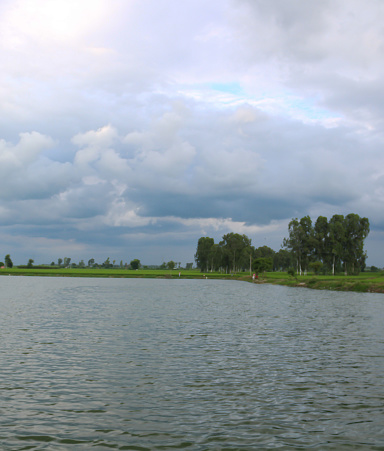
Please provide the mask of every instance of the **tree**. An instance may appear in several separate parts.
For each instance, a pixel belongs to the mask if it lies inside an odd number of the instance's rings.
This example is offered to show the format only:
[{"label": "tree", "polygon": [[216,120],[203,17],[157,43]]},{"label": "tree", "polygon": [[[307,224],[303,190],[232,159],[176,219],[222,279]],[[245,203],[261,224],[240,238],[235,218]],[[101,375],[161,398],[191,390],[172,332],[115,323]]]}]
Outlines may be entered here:
[{"label": "tree", "polygon": [[302,274],[302,250],[301,235],[300,224],[297,218],[293,218],[290,222],[288,226],[289,238],[285,238],[283,242],[283,246],[292,252],[295,258],[296,263],[297,273]]},{"label": "tree", "polygon": [[95,263],[95,260],[92,258],[88,260],[88,267],[93,267]]},{"label": "tree", "polygon": [[311,218],[308,215],[300,219],[300,228],[301,250],[301,254],[302,268],[305,274],[306,274],[313,253],[314,247],[314,238],[312,222]]},{"label": "tree", "polygon": [[60,267],[63,261],[60,257],[58,260],[58,266]]},{"label": "tree", "polygon": [[253,268],[256,272],[257,273],[262,273],[267,271],[271,271],[273,266],[273,262],[272,258],[268,258],[263,257],[259,258],[258,258],[253,261]]},{"label": "tree", "polygon": [[323,263],[320,261],[314,261],[309,264],[310,268],[313,269],[314,273],[317,275],[318,275],[320,271],[323,266]]},{"label": "tree", "polygon": [[246,248],[251,246],[251,241],[246,235],[242,235],[235,233],[231,232],[223,236],[222,242],[218,243],[227,251],[226,254],[229,267],[232,268],[232,271],[235,272],[240,269],[240,258],[242,251]]},{"label": "tree", "polygon": [[198,239],[197,251],[196,249],[195,259],[197,266],[201,272],[208,271],[209,265],[209,259],[211,248],[214,244],[214,239],[209,237],[202,237]]},{"label": "tree", "polygon": [[186,270],[192,270],[193,266],[193,262],[191,263],[186,263]]},{"label": "tree", "polygon": [[273,270],[276,271],[285,271],[294,266],[294,259],[292,253],[286,249],[281,249],[277,252],[276,252],[273,258]]},{"label": "tree", "polygon": [[296,218],[291,221],[288,228],[289,234],[289,238],[284,239],[283,246],[294,255],[298,273],[305,272],[312,262],[319,262],[334,274],[339,271],[344,267],[345,274],[351,273],[356,274],[365,269],[365,261],[367,257],[364,247],[364,241],[369,232],[369,220],[358,215],[350,213],[345,217],[342,215],[334,215],[328,223],[327,217],[319,216],[317,219],[313,228],[311,219],[308,215],[299,220]]},{"label": "tree", "polygon": [[27,267],[30,268],[33,266],[34,260],[33,259],[29,259],[28,264],[27,262]]},{"label": "tree", "polygon": [[242,250],[242,254],[241,258],[242,266],[246,266],[245,265],[249,266],[249,270],[250,276],[252,273],[252,259],[254,258],[255,254],[255,249],[253,246],[249,245]]},{"label": "tree", "polygon": [[271,258],[273,259],[276,252],[268,246],[264,245],[264,246],[256,248],[254,252],[255,258]]},{"label": "tree", "polygon": [[346,216],[344,222],[345,231],[344,254],[344,261],[345,273],[358,274],[365,266],[366,254],[364,251],[364,241],[370,230],[368,218],[360,218],[359,215],[350,213]]},{"label": "tree", "polygon": [[175,262],[171,260],[171,262],[170,260],[167,264],[167,269],[172,270],[175,268],[176,264]]},{"label": "tree", "polygon": [[[270,258],[274,262],[274,261],[276,253],[273,249],[265,245],[264,246],[256,248],[254,251],[254,258]],[[274,263],[273,264],[272,268],[274,271]]]},{"label": "tree", "polygon": [[345,239],[344,216],[342,215],[334,215],[329,222],[329,249],[332,259],[331,264],[332,270],[332,274],[335,275],[336,270],[341,264],[343,256],[343,251]]},{"label": "tree", "polygon": [[323,216],[319,216],[316,221],[314,227],[314,254],[317,259],[322,262],[328,266],[332,265],[331,264],[331,257],[329,235],[329,226],[327,218]]},{"label": "tree", "polygon": [[7,254],[5,257],[5,267],[10,268],[14,267],[13,266],[13,263],[11,259],[10,254]]},{"label": "tree", "polygon": [[64,258],[64,267],[69,267],[71,260],[71,258],[65,257]]},{"label": "tree", "polygon": [[84,268],[85,266],[85,264],[83,260],[81,260],[78,265],[80,268]]},{"label": "tree", "polygon": [[110,263],[110,259],[109,257],[103,262],[102,267],[109,268],[113,265]]},{"label": "tree", "polygon": [[208,256],[208,260],[211,272],[219,270],[222,265],[222,248],[216,243],[211,246]]},{"label": "tree", "polygon": [[130,262],[130,266],[132,270],[136,270],[140,268],[141,266],[140,260],[139,259],[135,259]]}]

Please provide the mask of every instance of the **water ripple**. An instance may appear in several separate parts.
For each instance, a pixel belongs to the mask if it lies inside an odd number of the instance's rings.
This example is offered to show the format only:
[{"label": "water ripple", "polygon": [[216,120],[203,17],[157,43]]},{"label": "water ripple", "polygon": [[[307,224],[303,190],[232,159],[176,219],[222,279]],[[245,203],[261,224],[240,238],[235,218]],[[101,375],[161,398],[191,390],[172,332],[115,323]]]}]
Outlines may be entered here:
[{"label": "water ripple", "polygon": [[209,449],[384,449],[382,373],[384,369],[383,332],[384,296],[371,294],[331,293],[224,281],[72,279],[4,278],[2,282],[0,329],[2,344],[0,352],[0,414],[0,443],[3,450],[112,449],[127,450],[180,449],[204,450]]}]

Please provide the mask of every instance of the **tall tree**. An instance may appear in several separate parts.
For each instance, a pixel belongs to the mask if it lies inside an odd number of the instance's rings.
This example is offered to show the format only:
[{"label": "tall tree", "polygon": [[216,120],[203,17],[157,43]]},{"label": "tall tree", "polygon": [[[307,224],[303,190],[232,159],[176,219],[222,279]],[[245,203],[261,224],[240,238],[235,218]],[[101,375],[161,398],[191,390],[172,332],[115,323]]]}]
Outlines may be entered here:
[{"label": "tall tree", "polygon": [[5,257],[5,265],[7,268],[11,268],[13,267],[13,263],[11,259],[10,254],[7,254]]},{"label": "tall tree", "polygon": [[220,245],[226,248],[228,252],[229,265],[235,273],[239,268],[239,263],[242,251],[246,248],[251,246],[251,240],[245,235],[239,235],[241,234],[231,232],[223,236]]},{"label": "tall tree", "polygon": [[209,260],[211,249],[214,244],[214,239],[209,237],[203,237],[199,238],[196,252],[195,257],[196,264],[198,268],[199,268],[201,272],[208,271],[209,265]]},{"label": "tall tree", "polygon": [[331,262],[332,269],[332,273],[334,276],[337,268],[338,270],[342,262],[344,251],[343,253],[345,238],[344,216],[335,214],[330,220],[329,223],[329,248],[332,259],[332,264]]},{"label": "tall tree", "polygon": [[345,231],[344,254],[344,261],[345,273],[358,274],[365,263],[366,255],[364,251],[364,241],[370,230],[368,218],[361,218],[359,215],[351,213],[346,216],[344,222]]},{"label": "tall tree", "polygon": [[280,249],[279,251],[274,254],[273,263],[273,270],[276,271],[285,271],[294,266],[294,260],[291,252],[290,252],[286,249]]},{"label": "tall tree", "polygon": [[255,249],[253,246],[249,245],[249,246],[243,248],[241,258],[242,265],[244,268],[248,266],[250,275],[252,274],[252,260],[255,256]]},{"label": "tall tree", "polygon": [[218,271],[222,265],[222,249],[219,245],[219,244],[214,243],[211,247],[208,256],[208,260],[211,272],[214,271]]},{"label": "tall tree", "polygon": [[300,229],[301,245],[301,249],[302,267],[305,274],[308,269],[314,249],[314,238],[312,222],[311,218],[308,215],[300,219]]},{"label": "tall tree", "polygon": [[297,218],[293,218],[290,222],[288,226],[289,237],[284,239],[283,246],[290,250],[294,256],[296,261],[296,269],[297,273],[302,274],[302,253],[301,230],[300,223]]},{"label": "tall tree", "polygon": [[345,217],[342,215],[334,215],[329,221],[323,216],[318,217],[313,228],[311,219],[308,215],[299,220],[296,218],[289,223],[289,238],[284,239],[284,245],[295,257],[297,264],[297,272],[301,274],[308,268],[309,264],[315,261],[321,263],[334,274],[343,267],[346,274],[350,273],[356,274],[365,267],[366,254],[364,250],[364,241],[369,232],[369,220],[352,213]]},{"label": "tall tree", "polygon": [[327,218],[323,216],[319,216],[316,221],[314,227],[314,254],[316,259],[326,264],[330,262],[329,237],[329,226]]}]

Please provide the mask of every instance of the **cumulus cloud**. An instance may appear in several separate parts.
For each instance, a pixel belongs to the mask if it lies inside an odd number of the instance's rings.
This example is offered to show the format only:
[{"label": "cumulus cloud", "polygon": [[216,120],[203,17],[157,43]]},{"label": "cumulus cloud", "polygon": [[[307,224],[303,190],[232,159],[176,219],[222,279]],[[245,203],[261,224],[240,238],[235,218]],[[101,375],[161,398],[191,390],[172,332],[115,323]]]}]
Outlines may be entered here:
[{"label": "cumulus cloud", "polygon": [[[383,107],[380,99],[383,88],[383,31],[380,19],[384,7],[379,0],[339,0],[322,2],[241,0],[186,1],[130,2],[120,0],[64,1],[19,0],[0,4],[0,129],[0,172],[2,183],[0,198],[1,242],[23,262],[28,257],[50,261],[58,258],[67,244],[73,258],[104,258],[115,255],[117,261],[132,253],[148,263],[159,263],[163,258],[192,261],[198,237],[206,234],[218,240],[229,231],[249,234],[256,246],[267,244],[277,250],[286,234],[286,226],[291,217],[356,213],[369,217],[376,243],[384,226],[384,215],[380,207],[383,199]],[[372,264],[381,265],[377,244],[372,251]]]}]

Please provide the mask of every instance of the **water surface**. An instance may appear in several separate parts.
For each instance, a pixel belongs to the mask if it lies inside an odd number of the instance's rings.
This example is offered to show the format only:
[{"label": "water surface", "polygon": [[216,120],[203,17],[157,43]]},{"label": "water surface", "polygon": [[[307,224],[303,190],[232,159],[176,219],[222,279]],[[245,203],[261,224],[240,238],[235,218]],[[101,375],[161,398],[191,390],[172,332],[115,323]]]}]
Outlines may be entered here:
[{"label": "water surface", "polygon": [[383,383],[384,361],[384,295],[317,291],[268,285],[255,285],[237,281],[187,280],[101,279],[1,277],[0,314],[0,448],[5,450],[116,449],[198,449],[384,449],[384,400]]}]

